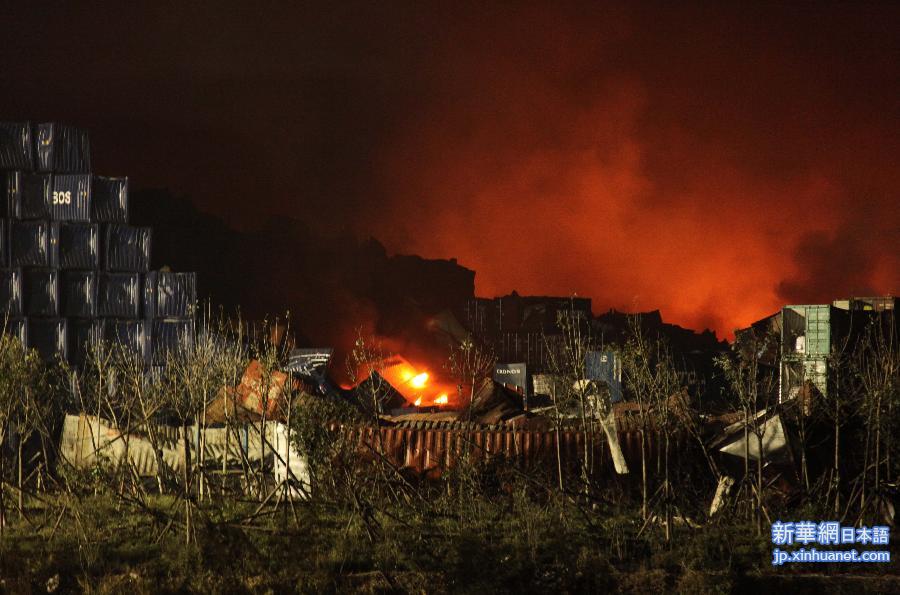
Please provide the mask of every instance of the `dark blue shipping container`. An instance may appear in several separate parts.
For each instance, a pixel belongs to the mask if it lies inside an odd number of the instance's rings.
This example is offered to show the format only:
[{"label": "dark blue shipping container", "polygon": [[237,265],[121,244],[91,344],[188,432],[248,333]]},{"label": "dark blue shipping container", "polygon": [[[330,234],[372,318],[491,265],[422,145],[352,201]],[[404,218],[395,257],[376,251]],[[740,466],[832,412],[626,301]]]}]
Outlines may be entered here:
[{"label": "dark blue shipping container", "polygon": [[86,362],[89,356],[92,344],[95,344],[103,339],[103,329],[104,325],[102,320],[92,319],[73,319],[68,321],[68,327],[67,332],[69,344],[68,348],[68,352],[70,363],[77,366],[83,366]]},{"label": "dark blue shipping container", "polygon": [[99,265],[99,225],[87,223],[59,223],[59,238],[58,261],[59,267],[63,269],[97,269]]},{"label": "dark blue shipping container", "polygon": [[131,321],[115,320],[104,320],[104,339],[116,347],[129,350],[140,355],[145,361],[149,361],[151,352],[151,341],[144,321],[138,320]]},{"label": "dark blue shipping container", "polygon": [[124,225],[110,224],[106,229],[104,248],[105,257],[104,262],[106,270],[114,271],[145,272],[149,270],[151,253],[152,230],[148,227],[136,227]]},{"label": "dark blue shipping container", "polygon": [[2,269],[0,272],[0,317],[17,318],[23,316],[22,275],[21,270],[17,269]]},{"label": "dark blue shipping container", "polygon": [[0,122],[0,170],[33,170],[33,148],[31,124],[27,122]]},{"label": "dark blue shipping container", "polygon": [[73,173],[90,173],[90,150],[89,135],[85,130],[55,123],[42,123],[36,125],[34,134],[36,146],[36,170],[44,172]]},{"label": "dark blue shipping container", "polygon": [[27,343],[29,348],[36,350],[45,361],[51,361],[59,358],[68,361],[67,323],[66,319],[39,319],[35,318],[27,320]]},{"label": "dark blue shipping container", "polygon": [[20,171],[12,171],[6,173],[5,187],[6,199],[4,203],[7,218],[24,220],[49,218],[49,209],[52,180],[52,175]]},{"label": "dark blue shipping container", "polygon": [[0,268],[10,267],[10,257],[9,253],[10,239],[10,224],[8,220],[4,219],[0,219]]},{"label": "dark blue shipping container", "polygon": [[28,348],[28,343],[27,332],[28,328],[26,319],[21,318],[17,319],[11,318],[0,319],[0,330],[5,334],[18,338],[24,348]]},{"label": "dark blue shipping container", "polygon": [[114,178],[94,176],[92,180],[92,217],[94,221],[109,223],[128,223],[128,177]]},{"label": "dark blue shipping container", "polygon": [[100,317],[131,319],[137,319],[140,315],[141,296],[140,285],[140,276],[136,273],[121,273],[99,272],[98,277],[98,312]]},{"label": "dark blue shipping container", "polygon": [[194,316],[197,300],[196,273],[186,272],[155,271],[144,274],[144,318],[189,318]]},{"label": "dark blue shipping container", "polygon": [[80,318],[96,318],[98,310],[97,304],[98,300],[97,274],[92,271],[63,271],[61,279],[61,304],[63,315],[67,317]]},{"label": "dark blue shipping container", "polygon": [[157,319],[151,322],[152,328],[152,361],[157,364],[161,364],[165,362],[167,354],[174,353],[184,349],[193,343],[194,333],[194,324],[192,319]]},{"label": "dark blue shipping container", "polygon": [[23,274],[23,286],[24,308],[25,314],[30,317],[43,317],[54,318],[60,316],[60,304],[59,275],[58,271],[50,269],[24,269]]},{"label": "dark blue shipping container", "polygon": [[57,267],[59,262],[58,258],[59,246],[59,223],[47,221],[11,221],[10,226],[10,264],[14,267]]},{"label": "dark blue shipping container", "polygon": [[91,218],[91,175],[56,175],[51,176],[51,184],[50,201],[48,207],[51,219],[59,221],[72,221],[89,222]]}]

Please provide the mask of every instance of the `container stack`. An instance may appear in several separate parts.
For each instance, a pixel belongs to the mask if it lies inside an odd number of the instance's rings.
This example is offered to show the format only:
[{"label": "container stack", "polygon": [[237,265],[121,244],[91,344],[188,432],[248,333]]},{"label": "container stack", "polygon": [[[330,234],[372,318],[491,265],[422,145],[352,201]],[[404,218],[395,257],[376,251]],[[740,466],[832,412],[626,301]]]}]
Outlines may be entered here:
[{"label": "container stack", "polygon": [[129,225],[128,178],[92,176],[88,132],[56,123],[41,124],[0,122],[0,173],[5,200],[0,201],[0,208],[5,210],[0,221],[0,319],[5,320],[4,332],[13,334],[48,361],[60,359],[78,367],[84,363],[90,342],[97,337],[119,344],[139,354],[148,364],[161,363],[165,353],[193,337],[197,274],[151,270],[152,228]]}]

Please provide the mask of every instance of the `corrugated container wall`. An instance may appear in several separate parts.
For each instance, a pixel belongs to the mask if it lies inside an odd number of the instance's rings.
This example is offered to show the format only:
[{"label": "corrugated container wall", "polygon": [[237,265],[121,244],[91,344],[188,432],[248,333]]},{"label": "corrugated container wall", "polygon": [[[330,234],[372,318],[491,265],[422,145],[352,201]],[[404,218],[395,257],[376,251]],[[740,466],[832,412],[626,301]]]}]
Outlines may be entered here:
[{"label": "corrugated container wall", "polygon": [[28,220],[33,219],[45,219],[49,217],[49,209],[52,180],[52,175],[18,171],[11,171],[6,174],[5,186],[6,198],[5,202],[6,216],[12,219]]},{"label": "corrugated container wall", "polygon": [[145,322],[140,320],[128,321],[108,319],[104,321],[104,339],[112,344],[128,350],[139,355],[145,362],[150,360],[151,346]]},{"label": "corrugated container wall", "polygon": [[91,218],[91,175],[52,175],[50,201],[48,208],[51,219],[59,221],[70,221],[89,222]]},{"label": "corrugated container wall", "polygon": [[27,321],[23,318],[16,319],[10,318],[0,321],[0,326],[5,334],[18,338],[24,348],[28,348]]},{"label": "corrugated container wall", "polygon": [[42,123],[35,126],[36,158],[36,170],[44,172],[77,173],[90,173],[90,145],[88,132],[82,129],[55,123]]},{"label": "corrugated container wall", "polygon": [[33,148],[31,124],[27,122],[0,122],[0,170],[33,170]]},{"label": "corrugated container wall", "polygon": [[12,221],[10,227],[10,259],[12,267],[58,267],[59,227],[58,222],[42,221]]},{"label": "corrugated container wall", "polygon": [[147,272],[144,278],[144,318],[176,318],[193,317],[196,306],[197,294],[196,273],[187,273],[164,271]]},{"label": "corrugated container wall", "polygon": [[70,362],[78,366],[83,366],[86,362],[89,356],[91,345],[103,339],[103,321],[96,319],[74,319],[69,321],[68,326],[68,333],[69,346],[68,350]]},{"label": "corrugated container wall", "polygon": [[92,180],[92,212],[94,221],[106,223],[128,223],[128,177],[114,178],[94,176]]},{"label": "corrugated container wall", "polygon": [[112,271],[144,272],[149,271],[151,252],[152,229],[147,227],[136,227],[124,225],[112,224],[107,227],[105,237],[105,269]]},{"label": "corrugated container wall", "polygon": [[95,318],[98,313],[98,299],[97,274],[92,271],[63,271],[61,281],[61,305],[64,316],[76,318]]},{"label": "corrugated container wall", "polygon": [[10,266],[10,256],[9,252],[10,242],[10,224],[8,220],[4,219],[0,219],[0,268],[5,268]]},{"label": "corrugated container wall", "polygon": [[194,332],[192,320],[167,320],[157,319],[152,322],[152,361],[157,364],[161,364],[165,362],[167,354],[176,352],[192,343]]},{"label": "corrugated container wall", "polygon": [[98,277],[98,315],[107,318],[137,319],[140,315],[141,295],[140,290],[140,276],[136,273],[121,273],[99,272]]},{"label": "corrugated container wall", "polygon": [[44,360],[50,361],[60,357],[64,360],[68,359],[67,324],[66,319],[28,319],[27,341],[28,347],[36,350]]},{"label": "corrugated container wall", "polygon": [[59,273],[52,269],[24,269],[23,274],[23,290],[25,314],[30,317],[43,317],[54,318],[60,315]]},{"label": "corrugated container wall", "polygon": [[88,223],[60,223],[59,228],[59,248],[58,255],[59,267],[63,269],[83,269],[90,270],[99,268],[99,225]]},{"label": "corrugated container wall", "polygon": [[22,274],[19,269],[2,269],[0,272],[0,316],[12,318],[17,318],[23,316]]}]

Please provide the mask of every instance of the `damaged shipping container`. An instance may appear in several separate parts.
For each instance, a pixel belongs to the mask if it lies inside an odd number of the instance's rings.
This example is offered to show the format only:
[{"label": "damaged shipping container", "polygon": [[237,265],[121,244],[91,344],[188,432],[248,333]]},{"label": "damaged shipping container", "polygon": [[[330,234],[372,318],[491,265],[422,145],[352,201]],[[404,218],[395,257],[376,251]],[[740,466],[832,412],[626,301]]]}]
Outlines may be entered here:
[{"label": "damaged shipping container", "polygon": [[25,314],[30,317],[43,317],[54,318],[60,315],[59,273],[52,269],[24,269],[23,274],[23,293]]},{"label": "damaged shipping container", "polygon": [[5,202],[6,216],[12,219],[28,220],[49,218],[50,214],[48,207],[51,201],[51,196],[52,175],[20,171],[11,171],[6,173],[5,186],[6,198]]},{"label": "damaged shipping container", "polygon": [[59,239],[58,260],[59,267],[63,269],[79,269],[90,270],[99,268],[99,225],[90,223],[60,223],[58,235]]},{"label": "damaged shipping container", "polygon": [[58,318],[43,319],[37,318],[30,318],[27,322],[27,343],[29,348],[36,350],[44,361],[50,361],[60,358],[64,360],[68,360],[67,327],[67,320]]},{"label": "damaged shipping container", "polygon": [[21,269],[2,269],[0,272],[0,315],[4,318],[17,318],[23,316],[22,277]]},{"label": "damaged shipping container", "polygon": [[92,203],[91,207],[93,220],[104,223],[128,223],[128,177],[117,178],[94,176],[92,180]]},{"label": "damaged shipping container", "polygon": [[145,318],[184,318],[193,316],[197,298],[196,273],[188,273],[164,271],[155,271],[144,274],[144,289],[143,294]]},{"label": "damaged shipping container", "polygon": [[145,322],[141,320],[120,320],[108,319],[103,321],[103,339],[113,345],[139,356],[144,362],[149,361],[151,344]]},{"label": "damaged shipping container", "polygon": [[112,318],[137,319],[140,314],[141,297],[140,290],[140,277],[138,273],[124,273],[98,272],[98,313],[100,317]]},{"label": "damaged shipping container", "polygon": [[92,346],[96,344],[103,339],[103,329],[104,325],[102,320],[94,319],[73,319],[68,321],[67,333],[69,343],[68,350],[69,362],[77,366],[83,366],[87,361],[91,352]]},{"label": "damaged shipping container", "polygon": [[42,123],[36,125],[34,133],[36,148],[36,170],[43,172],[76,173],[90,173],[90,146],[88,132],[82,129],[56,123]]},{"label": "damaged shipping container", "polygon": [[12,267],[58,267],[59,227],[58,222],[42,221],[11,221],[10,226],[10,262]]},{"label": "damaged shipping container", "polygon": [[110,271],[145,272],[149,271],[150,263],[152,232],[151,228],[111,224],[106,227],[105,240],[105,268]]},{"label": "damaged shipping container", "polygon": [[70,221],[89,222],[91,218],[91,175],[77,175],[73,174],[63,175],[56,174],[51,177],[51,189],[48,209],[51,219],[58,221]]},{"label": "damaged shipping container", "polygon": [[27,122],[0,122],[0,170],[33,170],[33,148],[31,123]]},{"label": "damaged shipping container", "polygon": [[97,280],[97,274],[92,271],[62,271],[61,276],[61,304],[63,315],[67,317],[78,318],[93,318],[97,316],[98,310],[97,303],[98,299]]}]

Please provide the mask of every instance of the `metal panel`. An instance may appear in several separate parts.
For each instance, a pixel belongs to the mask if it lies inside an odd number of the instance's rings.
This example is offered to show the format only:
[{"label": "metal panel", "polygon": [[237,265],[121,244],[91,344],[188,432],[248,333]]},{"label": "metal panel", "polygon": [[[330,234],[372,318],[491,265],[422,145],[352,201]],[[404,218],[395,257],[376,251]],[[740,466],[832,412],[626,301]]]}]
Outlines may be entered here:
[{"label": "metal panel", "polygon": [[95,319],[72,319],[68,321],[68,327],[67,332],[69,344],[68,348],[69,362],[77,366],[83,366],[87,360],[91,344],[100,341],[103,337],[103,321]]},{"label": "metal panel", "polygon": [[159,364],[164,363],[168,353],[175,352],[192,343],[194,335],[193,319],[157,319],[152,322],[152,361]]},{"label": "metal panel", "polygon": [[23,273],[23,289],[25,313],[29,316],[54,318],[60,315],[59,273],[55,270],[49,269],[25,269]]},{"label": "metal panel", "polygon": [[106,319],[104,323],[104,339],[109,342],[121,348],[129,350],[140,355],[145,361],[149,361],[151,345],[145,322],[141,320],[118,320]]},{"label": "metal panel", "polygon": [[20,171],[14,171],[6,173],[5,188],[6,196],[5,205],[7,218],[16,219],[45,219],[49,217],[48,205],[50,204],[50,197],[52,180],[50,175]]},{"label": "metal panel", "polygon": [[151,253],[152,230],[148,227],[136,227],[124,225],[112,224],[106,228],[104,254],[105,269],[113,271],[145,272],[149,270]]},{"label": "metal panel", "polygon": [[80,318],[93,318],[97,316],[98,309],[97,304],[98,300],[97,277],[94,271],[63,271],[61,282],[61,302],[63,315],[67,317]]},{"label": "metal panel", "polygon": [[15,319],[13,318],[4,319],[0,320],[0,329],[5,334],[16,337],[20,340],[23,348],[27,348],[28,343],[27,336],[27,321],[22,318]]},{"label": "metal panel", "polygon": [[35,126],[35,134],[37,149],[36,170],[44,172],[79,173],[90,173],[90,150],[89,135],[85,130],[55,123],[42,123]]},{"label": "metal panel", "polygon": [[50,199],[48,209],[51,219],[59,221],[72,221],[89,222],[91,218],[91,177],[87,175],[57,175],[52,175]]},{"label": "metal panel", "polygon": [[59,223],[59,242],[58,259],[59,267],[63,269],[75,269],[91,270],[99,268],[99,225],[88,223],[67,223]]},{"label": "metal panel", "polygon": [[12,221],[10,225],[10,262],[13,267],[54,267],[58,266],[59,230],[59,224],[55,222],[43,221]]},{"label": "metal panel", "polygon": [[36,318],[28,320],[28,328],[27,335],[28,347],[36,350],[45,361],[52,361],[58,357],[64,360],[68,360],[67,327],[67,321],[63,319],[43,319]]},{"label": "metal panel", "polygon": [[0,122],[0,170],[33,170],[33,149],[31,123],[27,122]]},{"label": "metal panel", "polygon": [[145,318],[178,318],[193,317],[195,311],[197,298],[196,281],[196,273],[190,272],[181,272],[160,271],[149,272],[144,275],[143,301]]},{"label": "metal panel", "polygon": [[8,220],[4,219],[0,219],[0,267],[4,268],[10,266],[10,257],[9,253],[10,239],[10,224]]},{"label": "metal panel", "polygon": [[94,221],[109,223],[128,223],[128,177],[114,178],[94,176],[92,180],[92,216]]},{"label": "metal panel", "polygon": [[4,317],[16,318],[23,316],[22,278],[20,269],[2,269],[0,272],[0,314]]},{"label": "metal panel", "polygon": [[140,314],[140,279],[138,273],[119,273],[99,272],[98,277],[98,312],[101,317],[137,319]]}]

